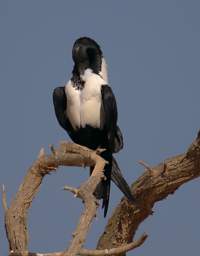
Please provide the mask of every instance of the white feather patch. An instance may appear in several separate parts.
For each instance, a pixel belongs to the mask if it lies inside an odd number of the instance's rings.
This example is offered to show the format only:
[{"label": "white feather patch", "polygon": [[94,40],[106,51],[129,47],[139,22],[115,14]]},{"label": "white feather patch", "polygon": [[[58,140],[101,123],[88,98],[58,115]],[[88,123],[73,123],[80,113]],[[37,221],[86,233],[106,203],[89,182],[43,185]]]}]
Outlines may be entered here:
[{"label": "white feather patch", "polygon": [[99,128],[102,127],[100,114],[101,110],[101,86],[106,83],[100,76],[94,73],[88,68],[81,77],[84,82],[85,82],[83,90],[78,90],[74,88],[71,81],[65,86],[65,90],[67,97],[67,115],[74,129],[75,129],[89,125],[95,128]]},{"label": "white feather patch", "polygon": [[101,70],[99,74],[101,75],[103,79],[106,83],[107,85],[108,83],[108,79],[107,64],[105,58],[102,58]]}]

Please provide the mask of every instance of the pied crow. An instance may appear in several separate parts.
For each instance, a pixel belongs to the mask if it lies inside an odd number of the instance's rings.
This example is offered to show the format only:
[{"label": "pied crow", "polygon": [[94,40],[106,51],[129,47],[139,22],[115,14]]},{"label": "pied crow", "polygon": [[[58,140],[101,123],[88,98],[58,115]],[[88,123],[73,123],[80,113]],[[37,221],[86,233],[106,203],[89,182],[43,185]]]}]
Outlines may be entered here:
[{"label": "pied crow", "polygon": [[104,218],[106,215],[109,201],[110,189],[110,182],[111,178],[113,181],[126,196],[130,200],[134,203],[134,198],[127,183],[123,177],[116,161],[112,155],[123,148],[123,139],[121,131],[117,124],[117,106],[115,98],[111,88],[108,84],[106,62],[101,49],[97,42],[90,38],[86,37],[81,37],[75,41],[72,51],[72,56],[74,63],[71,80],[63,87],[58,87],[54,89],[53,96],[53,100],[56,117],[59,123],[67,132],[72,140],[76,143],[87,147],[94,150],[98,148],[107,149],[100,154],[108,163],[105,167],[104,173],[106,177],[101,183],[95,194],[99,198],[103,198]]}]

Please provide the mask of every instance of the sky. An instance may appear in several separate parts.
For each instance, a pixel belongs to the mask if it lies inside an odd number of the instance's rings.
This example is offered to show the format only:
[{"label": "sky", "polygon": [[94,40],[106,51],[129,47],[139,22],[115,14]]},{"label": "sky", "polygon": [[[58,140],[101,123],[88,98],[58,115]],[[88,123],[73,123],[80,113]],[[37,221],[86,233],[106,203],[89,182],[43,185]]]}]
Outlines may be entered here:
[{"label": "sky", "polygon": [[[52,103],[52,92],[55,87],[64,85],[70,77],[73,65],[71,55],[72,46],[75,40],[81,36],[88,36],[94,39],[100,44],[108,64],[109,80],[117,100],[119,116],[118,122],[124,137],[124,148],[115,156],[129,184],[142,174],[143,169],[137,162],[143,160],[150,165],[158,164],[167,158],[184,152],[196,136],[200,126],[199,116],[200,106],[199,96],[200,92],[200,17],[199,13],[200,2],[196,0],[174,0],[96,1],[58,0],[12,1],[0,0],[0,74],[1,158],[0,184],[5,184],[9,203],[17,190],[28,168],[37,157],[40,148],[44,147],[47,153],[50,144],[57,145],[62,140],[69,140],[68,136],[57,123]],[[67,247],[82,210],[81,202],[62,189],[64,185],[77,186],[88,178],[88,169],[65,167],[45,178],[39,192],[29,212],[30,250],[42,252],[60,251]],[[200,249],[199,224],[200,208],[199,197],[200,191],[199,178],[180,188],[174,195],[156,204],[153,216],[149,217],[139,228],[136,235],[137,238],[145,231],[150,236],[144,245],[134,251],[134,256],[175,255],[197,255]],[[86,248],[95,248],[98,238],[114,208],[121,199],[122,193],[112,184],[110,205],[107,218],[103,219],[103,211],[100,209],[92,227],[86,243]],[[7,255],[8,249],[4,228],[2,206],[0,206],[0,255]]]}]

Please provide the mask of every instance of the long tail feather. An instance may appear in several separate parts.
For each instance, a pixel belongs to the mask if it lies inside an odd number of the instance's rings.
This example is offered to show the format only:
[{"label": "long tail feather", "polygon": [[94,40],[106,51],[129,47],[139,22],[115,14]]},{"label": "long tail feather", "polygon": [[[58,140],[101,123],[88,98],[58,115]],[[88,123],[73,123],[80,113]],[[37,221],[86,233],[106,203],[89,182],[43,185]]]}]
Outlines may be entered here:
[{"label": "long tail feather", "polygon": [[[130,188],[123,176],[117,163],[115,159],[110,152],[106,151],[104,151],[101,155],[107,162],[108,160],[108,164],[106,164],[104,172],[106,179],[101,182],[97,188],[95,192],[95,196],[99,199],[103,199],[102,207],[104,210],[104,216],[105,218],[108,210],[108,209],[110,194],[110,190],[111,180],[113,181],[122,192],[128,199],[130,201],[135,204],[135,199],[131,192]],[[92,172],[92,167],[90,170],[90,175]]]},{"label": "long tail feather", "polygon": [[[106,179],[101,181],[101,182],[97,187],[94,193],[95,197],[98,199],[103,199],[102,206],[102,207],[104,210],[104,216],[105,218],[108,210],[108,209],[110,193],[111,178],[112,162],[112,153],[108,151],[104,151],[101,155],[108,163],[105,166],[104,174]],[[90,168],[90,175],[92,174],[93,168]]]},{"label": "long tail feather", "polygon": [[103,199],[102,208],[104,208],[104,216],[105,218],[108,210],[108,209],[110,194],[111,177],[112,165],[112,155],[111,153],[107,151],[107,152],[103,153],[105,152],[102,153],[102,157],[108,161],[108,164],[106,164],[104,172],[104,174],[106,178],[106,180],[102,181],[103,192],[102,199]]},{"label": "long tail feather", "polygon": [[123,176],[117,163],[114,157],[112,157],[112,165],[111,178],[112,180],[122,192],[130,201],[134,203],[135,201],[135,199],[131,192],[130,188]]}]

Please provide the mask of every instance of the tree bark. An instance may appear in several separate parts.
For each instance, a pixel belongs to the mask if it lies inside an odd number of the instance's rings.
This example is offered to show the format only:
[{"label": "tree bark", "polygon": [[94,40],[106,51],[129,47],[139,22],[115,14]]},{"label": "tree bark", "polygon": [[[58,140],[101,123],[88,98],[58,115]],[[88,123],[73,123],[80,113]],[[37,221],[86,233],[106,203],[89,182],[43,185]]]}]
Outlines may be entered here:
[{"label": "tree bark", "polygon": [[[103,170],[105,162],[99,155],[99,151],[93,151],[84,147],[71,143],[62,143],[58,149],[51,147],[52,153],[49,155],[45,155],[44,150],[40,151],[38,158],[29,169],[27,174],[16,195],[9,207],[7,206],[5,188],[3,187],[2,199],[5,212],[5,223],[10,252],[9,256],[54,256],[61,255],[59,256],[92,255],[125,255],[126,251],[133,249],[141,245],[147,237],[147,235],[143,235],[136,241],[131,242],[139,226],[147,217],[153,213],[153,207],[156,202],[164,199],[169,195],[174,193],[179,187],[187,182],[200,176],[200,131],[196,139],[185,153],[168,159],[156,166],[150,167],[142,161],[140,162],[145,168],[144,173],[132,185],[132,192],[136,199],[136,203],[132,204],[124,197],[114,211],[98,243],[97,250],[88,250],[83,248],[84,243],[91,223],[96,213],[98,203],[93,193],[103,176]],[[27,213],[32,201],[37,193],[45,175],[56,169],[59,165],[76,166],[94,166],[94,171],[90,178],[76,190],[76,188],[66,187],[66,189],[74,193],[84,201],[85,208],[68,249],[62,252],[48,253],[35,253],[28,252],[28,242]]]},{"label": "tree bark", "polygon": [[[137,201],[137,204],[133,205],[128,202],[124,197],[114,211],[106,226],[104,231],[99,240],[97,247],[98,249],[111,248],[132,241],[139,226],[147,217],[153,213],[153,207],[156,202],[165,199],[168,195],[172,194],[183,184],[200,176],[200,131],[196,139],[185,153],[172,157],[153,167],[150,167],[143,162],[142,163],[146,168],[142,176],[137,179],[132,185],[132,191]],[[121,256],[126,254],[122,253]]]}]

